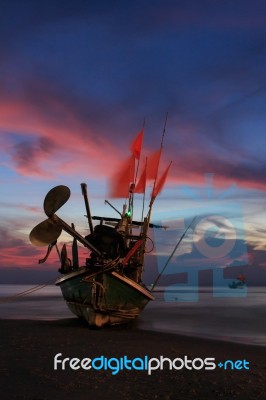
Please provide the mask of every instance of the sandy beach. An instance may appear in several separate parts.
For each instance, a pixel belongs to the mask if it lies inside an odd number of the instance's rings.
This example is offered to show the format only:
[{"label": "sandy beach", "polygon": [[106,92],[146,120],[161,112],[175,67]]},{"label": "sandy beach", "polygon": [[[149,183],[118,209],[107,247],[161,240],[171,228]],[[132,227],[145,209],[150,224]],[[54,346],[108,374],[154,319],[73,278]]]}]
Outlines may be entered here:
[{"label": "sandy beach", "polygon": [[[255,400],[266,399],[266,347],[236,344],[148,331],[138,330],[132,326],[120,326],[97,330],[88,328],[86,324],[76,318],[53,321],[0,320],[1,341],[0,382],[2,400],[15,400],[77,399],[88,399],[94,396],[98,399],[118,399],[122,398],[129,399],[241,399]],[[111,370],[74,370],[70,368],[54,370],[54,358],[57,353],[62,353],[63,358],[92,358],[102,356],[109,358],[126,356],[130,359],[147,356],[151,358],[163,356],[171,359],[187,357],[189,359],[214,357],[217,363],[227,360],[247,360],[249,369],[225,369],[217,367],[213,370],[189,370],[185,368],[178,370],[165,368],[152,371],[150,375],[144,370],[123,370],[114,375]]]}]

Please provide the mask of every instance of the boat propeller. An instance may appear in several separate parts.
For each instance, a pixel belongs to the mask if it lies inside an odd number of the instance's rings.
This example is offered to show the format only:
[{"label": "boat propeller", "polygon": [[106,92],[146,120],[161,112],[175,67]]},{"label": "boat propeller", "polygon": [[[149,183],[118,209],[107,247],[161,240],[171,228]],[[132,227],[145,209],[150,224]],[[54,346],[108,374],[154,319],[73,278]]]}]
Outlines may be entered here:
[{"label": "boat propeller", "polygon": [[30,233],[29,238],[32,244],[36,246],[46,246],[56,241],[60,235],[62,231],[62,227],[53,222],[51,219],[46,219],[46,220],[38,224],[38,225],[34,227]]},{"label": "boat propeller", "polygon": [[61,208],[68,200],[71,193],[68,187],[63,185],[59,185],[51,189],[47,194],[44,200],[44,204],[43,206],[45,214],[50,218],[42,222],[32,229],[29,236],[31,243],[36,246],[46,246],[56,241],[61,234],[63,228],[61,224],[57,224],[59,222],[52,218],[57,210]]},{"label": "boat propeller", "polygon": [[60,209],[68,200],[70,196],[71,193],[69,188],[68,187],[63,185],[59,185],[51,189],[47,194],[44,200],[44,204],[43,206],[45,214],[49,217],[56,213],[56,211]]},{"label": "boat propeller", "polygon": [[97,249],[88,241],[77,232],[74,227],[70,226],[55,214],[57,210],[61,208],[68,200],[70,196],[70,189],[66,186],[60,185],[51,189],[47,194],[44,200],[44,212],[49,218],[39,224],[34,228],[32,230],[29,236],[31,242],[36,246],[45,246],[51,244],[57,240],[63,230],[69,234],[81,243],[99,256],[102,256],[101,252]]}]

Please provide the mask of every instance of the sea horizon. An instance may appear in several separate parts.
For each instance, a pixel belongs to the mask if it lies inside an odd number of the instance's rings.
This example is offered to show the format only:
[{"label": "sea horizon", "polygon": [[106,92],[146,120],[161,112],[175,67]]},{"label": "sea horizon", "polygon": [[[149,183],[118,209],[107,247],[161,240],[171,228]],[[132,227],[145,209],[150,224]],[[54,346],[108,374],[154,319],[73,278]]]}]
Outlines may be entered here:
[{"label": "sea horizon", "polygon": [[[262,346],[266,346],[266,324],[265,319],[266,287],[249,287],[246,296],[238,297],[233,290],[234,297],[213,297],[213,288],[209,286],[197,288],[193,287],[187,287],[183,290],[167,290],[160,285],[154,293],[156,300],[149,303],[134,323],[134,329],[145,330],[220,340],[237,343],[242,343]],[[59,287],[52,285],[47,285],[43,287],[36,285],[0,284],[0,319],[14,319],[45,320],[49,321],[70,318],[77,318],[69,310],[63,298]],[[188,301],[189,295],[193,296],[196,292],[199,296],[198,301]],[[177,301],[165,301],[170,298]],[[183,295],[185,301],[181,300]]]}]

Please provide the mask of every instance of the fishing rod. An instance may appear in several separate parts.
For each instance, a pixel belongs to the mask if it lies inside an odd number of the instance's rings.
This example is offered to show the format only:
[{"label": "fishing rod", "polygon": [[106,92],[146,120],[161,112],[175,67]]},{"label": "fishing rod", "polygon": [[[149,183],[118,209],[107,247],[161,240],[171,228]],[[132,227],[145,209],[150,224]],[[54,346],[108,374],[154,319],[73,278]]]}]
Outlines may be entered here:
[{"label": "fishing rod", "polygon": [[153,291],[159,280],[175,253],[179,245],[182,241],[186,234],[188,230],[193,224],[197,217],[196,215],[191,222],[185,230],[184,232],[178,241],[171,254],[168,259],[159,275],[157,277],[155,281],[152,286],[150,291]]}]

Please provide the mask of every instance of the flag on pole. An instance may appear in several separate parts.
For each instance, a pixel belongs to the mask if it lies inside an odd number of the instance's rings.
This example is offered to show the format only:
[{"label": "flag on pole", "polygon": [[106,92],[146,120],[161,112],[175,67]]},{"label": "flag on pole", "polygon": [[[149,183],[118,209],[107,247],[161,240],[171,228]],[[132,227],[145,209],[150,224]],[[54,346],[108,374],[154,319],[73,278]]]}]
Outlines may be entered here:
[{"label": "flag on pole", "polygon": [[131,151],[135,158],[139,160],[140,158],[141,151],[143,138],[144,132],[143,128],[138,134],[134,140],[131,146]]},{"label": "flag on pole", "polygon": [[134,192],[135,193],[145,193],[146,182],[147,168],[147,156],[146,158],[146,162],[144,168],[140,177],[135,187]]},{"label": "flag on pole", "polygon": [[148,158],[147,163],[147,172],[146,176],[148,180],[154,180],[157,178],[159,165],[160,161],[161,153],[161,149],[154,151]]},{"label": "flag on pole", "polygon": [[168,173],[169,170],[172,163],[172,160],[158,181],[154,189],[153,188],[152,196],[151,196],[154,200],[156,197],[161,191],[162,190],[166,180]]},{"label": "flag on pole", "polygon": [[134,182],[135,166],[135,160],[134,155],[131,155],[130,158],[129,158],[120,165],[119,172],[116,173],[111,180],[111,184],[109,190],[109,197],[116,198],[128,198],[129,196],[130,183]]}]

